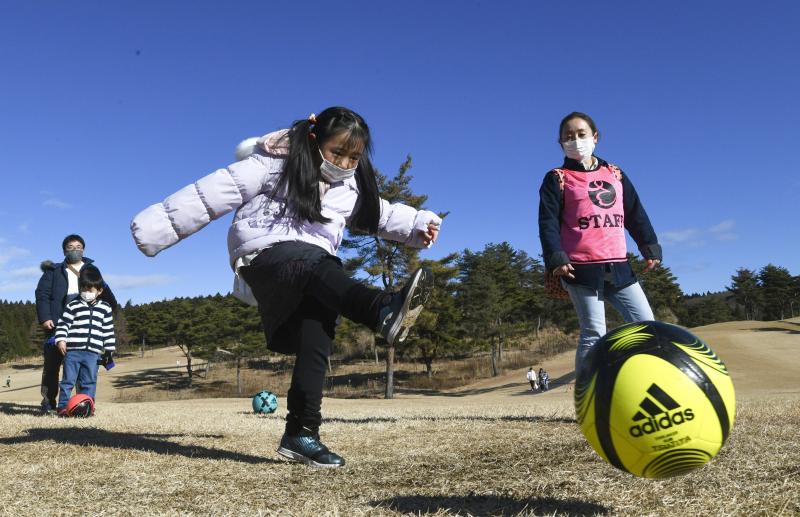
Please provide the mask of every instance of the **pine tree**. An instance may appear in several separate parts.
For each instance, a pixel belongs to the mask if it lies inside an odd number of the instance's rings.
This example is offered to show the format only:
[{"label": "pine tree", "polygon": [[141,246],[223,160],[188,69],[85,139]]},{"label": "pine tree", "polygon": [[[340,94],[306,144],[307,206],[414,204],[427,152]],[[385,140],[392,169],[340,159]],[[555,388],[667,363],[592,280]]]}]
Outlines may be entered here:
[{"label": "pine tree", "polygon": [[415,353],[421,358],[425,365],[428,378],[432,377],[433,372],[432,365],[434,360],[452,353],[460,348],[462,342],[458,337],[460,317],[455,301],[455,280],[458,274],[458,267],[454,264],[458,258],[458,254],[451,254],[439,260],[423,260],[422,265],[430,268],[433,272],[435,287],[426,309],[420,316],[409,339],[410,347],[405,352]]},{"label": "pine tree", "polygon": [[476,253],[464,249],[459,265],[458,305],[462,312],[463,326],[467,334],[479,344],[490,347],[493,375],[498,375],[504,344],[510,336],[527,330],[532,320],[531,316],[544,307],[534,286],[541,271],[541,264],[522,251],[515,250],[506,242],[499,244],[487,244],[483,251]]},{"label": "pine tree", "polygon": [[758,278],[761,290],[764,319],[771,320],[784,319],[789,313],[794,284],[793,278],[787,269],[772,264],[768,264],[759,271]]},{"label": "pine tree", "polygon": [[[353,271],[360,270],[366,273],[371,281],[380,280],[383,288],[390,291],[396,290],[409,275],[419,264],[419,250],[407,247],[401,243],[355,232],[349,232],[349,237],[343,240],[341,249],[353,251],[356,255],[346,261],[346,269]],[[382,198],[391,203],[402,203],[417,209],[422,208],[428,196],[414,194],[410,186],[413,177],[407,173],[412,166],[412,157],[408,156],[395,177],[390,180],[376,170],[376,178]],[[395,346],[386,346],[386,377],[385,398],[389,399],[393,398],[394,388],[394,372]],[[443,217],[447,214],[439,214]]]},{"label": "pine tree", "polygon": [[731,278],[731,285],[726,288],[732,293],[736,303],[743,308],[745,320],[754,320],[757,316],[757,310],[761,304],[761,295],[756,272],[745,268],[739,268]]}]

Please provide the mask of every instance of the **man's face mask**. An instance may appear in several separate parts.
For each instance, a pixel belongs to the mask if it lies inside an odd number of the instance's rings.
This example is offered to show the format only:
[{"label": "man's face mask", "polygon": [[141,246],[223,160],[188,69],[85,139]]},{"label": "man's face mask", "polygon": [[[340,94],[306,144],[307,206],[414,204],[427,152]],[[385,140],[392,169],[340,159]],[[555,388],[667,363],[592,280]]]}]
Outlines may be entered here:
[{"label": "man's face mask", "polygon": [[68,263],[73,264],[77,263],[81,261],[83,256],[83,249],[67,249],[65,252],[65,258]]}]

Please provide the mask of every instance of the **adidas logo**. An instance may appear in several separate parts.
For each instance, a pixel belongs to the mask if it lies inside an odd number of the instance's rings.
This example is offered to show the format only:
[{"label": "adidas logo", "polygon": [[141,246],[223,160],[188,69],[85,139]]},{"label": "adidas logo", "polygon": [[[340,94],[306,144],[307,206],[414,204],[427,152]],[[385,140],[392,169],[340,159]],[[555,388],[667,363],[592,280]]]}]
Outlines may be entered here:
[{"label": "adidas logo", "polygon": [[654,383],[647,390],[648,394],[639,405],[641,409],[631,418],[636,423],[628,429],[631,436],[638,437],[673,427],[694,419],[694,414],[691,408],[680,410],[681,406],[659,386]]}]

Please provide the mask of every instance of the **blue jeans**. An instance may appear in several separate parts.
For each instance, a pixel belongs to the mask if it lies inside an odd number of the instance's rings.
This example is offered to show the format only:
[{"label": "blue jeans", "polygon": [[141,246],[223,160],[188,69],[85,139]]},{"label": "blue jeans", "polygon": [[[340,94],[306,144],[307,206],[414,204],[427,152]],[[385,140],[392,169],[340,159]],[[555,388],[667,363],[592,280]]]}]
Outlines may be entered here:
[{"label": "blue jeans", "polygon": [[72,390],[77,380],[79,387],[79,393],[84,393],[95,399],[98,368],[97,362],[99,357],[95,352],[83,350],[67,351],[63,363],[63,370],[62,379],[59,385],[60,389],[58,404],[59,410],[65,407],[71,396]]},{"label": "blue jeans", "polygon": [[580,336],[575,359],[575,368],[576,374],[591,349],[606,332],[604,297],[621,314],[626,322],[630,322],[654,320],[653,312],[641,287],[638,282],[623,288],[616,288],[606,282],[602,295],[597,290],[580,285],[561,282],[569,294],[578,316],[580,328]]}]

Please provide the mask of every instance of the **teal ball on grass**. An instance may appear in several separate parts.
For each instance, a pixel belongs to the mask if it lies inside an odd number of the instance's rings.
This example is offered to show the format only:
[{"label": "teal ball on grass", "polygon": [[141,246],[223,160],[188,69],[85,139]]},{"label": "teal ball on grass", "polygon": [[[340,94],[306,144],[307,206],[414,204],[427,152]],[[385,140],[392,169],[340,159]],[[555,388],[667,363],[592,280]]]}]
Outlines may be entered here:
[{"label": "teal ball on grass", "polygon": [[253,411],[257,414],[270,414],[275,412],[278,407],[278,400],[275,394],[267,390],[263,390],[255,395],[252,400]]}]

